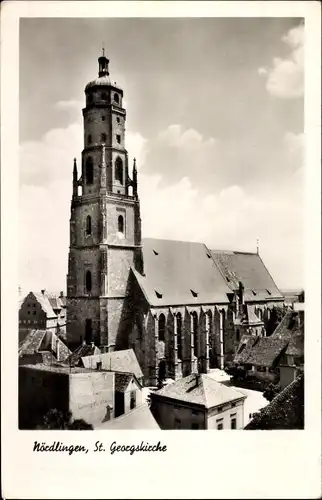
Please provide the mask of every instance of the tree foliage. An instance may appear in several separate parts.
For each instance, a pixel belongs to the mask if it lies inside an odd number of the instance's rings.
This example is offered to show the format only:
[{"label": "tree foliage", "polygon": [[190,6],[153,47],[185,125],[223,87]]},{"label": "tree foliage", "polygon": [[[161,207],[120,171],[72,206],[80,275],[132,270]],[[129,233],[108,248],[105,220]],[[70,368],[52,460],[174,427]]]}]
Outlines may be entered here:
[{"label": "tree foliage", "polygon": [[263,396],[270,402],[274,399],[277,394],[281,391],[281,386],[278,384],[274,385],[273,383],[270,383],[263,393]]},{"label": "tree foliage", "polygon": [[56,409],[50,409],[44,416],[41,423],[37,427],[37,429],[46,430],[93,430],[93,427],[82,419],[73,420],[71,411],[63,411]]}]

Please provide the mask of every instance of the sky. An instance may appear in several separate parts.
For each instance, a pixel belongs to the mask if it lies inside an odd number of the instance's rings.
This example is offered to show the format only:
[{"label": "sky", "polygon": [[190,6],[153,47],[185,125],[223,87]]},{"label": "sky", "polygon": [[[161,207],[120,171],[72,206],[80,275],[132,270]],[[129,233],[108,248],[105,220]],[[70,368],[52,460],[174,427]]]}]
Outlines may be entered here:
[{"label": "sky", "polygon": [[143,237],[152,237],[203,242],[212,249],[255,251],[258,237],[261,257],[279,287],[283,289],[304,287],[304,133],[304,24],[300,18],[147,18],[97,19],[29,18],[20,20],[20,142],[19,197],[19,283],[23,291],[46,289],[54,291],[66,290],[73,158],[80,162],[83,145],[82,111],[85,85],[97,75],[102,42],[110,62],[110,75],[124,90],[124,105],[127,111],[126,144],[130,160],[137,158]]}]

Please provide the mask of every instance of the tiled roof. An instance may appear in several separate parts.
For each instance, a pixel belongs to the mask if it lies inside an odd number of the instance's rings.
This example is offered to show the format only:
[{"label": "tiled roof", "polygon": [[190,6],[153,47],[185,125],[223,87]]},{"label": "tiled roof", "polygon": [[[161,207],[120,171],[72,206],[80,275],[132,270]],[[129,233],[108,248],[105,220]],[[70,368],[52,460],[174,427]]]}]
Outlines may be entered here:
[{"label": "tiled roof", "polygon": [[55,364],[36,363],[38,364],[25,364],[20,366],[19,368],[35,369],[36,370],[47,371],[52,372],[69,374],[84,373],[92,373],[93,371],[83,367],[72,367],[59,363],[58,364],[57,360]]},{"label": "tiled roof", "polygon": [[[81,344],[82,345],[78,346],[64,362],[69,365],[72,366],[77,366],[81,361],[83,357],[91,356],[100,354],[100,349],[96,346],[95,345]],[[96,368],[96,363],[95,366]]]},{"label": "tiled roof", "polygon": [[259,412],[248,424],[245,428],[245,430],[266,430],[289,429],[304,429],[304,375],[302,374],[290,384],[273,399],[271,403]]},{"label": "tiled roof", "polygon": [[276,359],[286,349],[291,338],[299,328],[296,321],[293,317],[295,312],[288,311],[273,333],[270,337],[261,337],[243,336],[240,343],[233,362],[240,364],[249,364],[259,366],[271,367]]},{"label": "tiled roof", "polygon": [[48,318],[57,318],[57,316],[53,309],[51,304],[47,295],[40,292],[31,292],[34,296],[38,302]]},{"label": "tiled roof", "polygon": [[106,353],[102,353],[97,355],[82,357],[82,361],[84,366],[88,368],[96,367],[98,362],[102,362],[102,369],[118,372],[131,373],[135,375],[137,379],[141,379],[143,376],[143,374],[133,349],[128,349]]},{"label": "tiled roof", "polygon": [[161,396],[175,400],[200,405],[208,409],[210,408],[243,398],[246,396],[232,388],[218,382],[207,375],[203,374],[198,375],[192,374],[179,380],[171,384],[170,384],[155,392],[151,393],[151,397],[157,396],[157,397]]},{"label": "tiled roof", "polygon": [[149,408],[147,404],[145,403],[132,410],[128,413],[119,417],[103,423],[94,429],[101,430],[109,429],[118,430],[158,430],[160,429]]},{"label": "tiled roof", "polygon": [[169,305],[187,305],[213,303],[229,303],[227,293],[231,292],[213,260],[209,251],[205,245],[201,243],[153,239],[148,238],[143,240],[144,276],[133,270],[137,280],[149,304],[155,307]]},{"label": "tiled roof", "polygon": [[286,352],[287,355],[298,356],[303,356],[304,354],[304,328],[302,329],[300,328],[293,334],[289,342]]},{"label": "tiled roof", "polygon": [[244,297],[246,301],[257,301],[278,299],[282,299],[283,297],[264,264],[260,256],[256,253],[237,252],[229,251],[211,250],[212,257],[218,266],[227,283],[232,290],[237,290],[239,287],[239,281],[241,281],[244,287]]},{"label": "tiled roof", "polygon": [[291,310],[287,310],[286,314],[285,314],[280,322],[270,337],[271,338],[285,338],[290,339],[291,336],[297,331],[299,327],[298,322],[298,313]]},{"label": "tiled roof", "polygon": [[19,357],[21,357],[25,355],[33,354],[38,351],[46,335],[46,330],[31,330],[23,340],[19,343],[19,347],[18,351],[19,353]]},{"label": "tiled roof", "polygon": [[133,377],[133,374],[121,373],[115,373],[115,391],[122,392],[124,392],[128,386]]}]

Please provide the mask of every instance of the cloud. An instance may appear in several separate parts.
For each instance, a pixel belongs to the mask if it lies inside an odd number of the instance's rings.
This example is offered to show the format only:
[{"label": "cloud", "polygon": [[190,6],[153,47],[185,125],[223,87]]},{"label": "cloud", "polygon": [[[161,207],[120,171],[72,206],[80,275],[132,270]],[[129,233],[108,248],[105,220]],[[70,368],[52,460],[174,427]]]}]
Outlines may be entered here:
[{"label": "cloud", "polygon": [[266,78],[266,90],[272,95],[279,98],[292,99],[302,97],[304,92],[304,24],[300,25],[292,29],[282,37],[282,41],[286,44],[289,50],[289,54],[287,58],[274,57],[271,68],[258,68],[259,75]]},{"label": "cloud", "polygon": [[[155,138],[149,141],[137,132],[127,132],[127,145],[131,161],[136,155],[139,171],[139,194],[141,202],[142,229],[144,236],[204,242],[213,248],[232,248],[254,251],[256,247],[256,237],[260,238],[262,254],[265,262],[281,286],[298,286],[301,278],[302,246],[301,234],[302,204],[298,201],[302,188],[302,171],[291,171],[287,176],[287,186],[281,182],[276,183],[273,199],[271,189],[258,189],[251,192],[236,180],[225,186],[212,189],[211,170],[225,166],[216,162],[214,157],[218,152],[218,141],[211,138],[205,138],[195,129],[186,130],[179,125],[173,125],[160,132]],[[64,128],[54,129],[45,134],[40,141],[22,143],[20,151],[20,167],[19,240],[20,258],[19,262],[20,284],[26,290],[45,288],[58,291],[65,288],[69,240],[69,225],[73,159],[82,149],[83,130],[80,124],[76,123]],[[287,133],[283,139],[285,153],[298,159],[302,150],[303,138],[301,134]],[[149,170],[148,163],[159,164],[160,171]],[[205,182],[210,184],[206,190]]]},{"label": "cloud", "polygon": [[60,110],[65,110],[69,111],[71,110],[75,110],[78,112],[84,105],[84,101],[76,100],[70,100],[66,101],[62,100],[55,103],[54,107]]}]

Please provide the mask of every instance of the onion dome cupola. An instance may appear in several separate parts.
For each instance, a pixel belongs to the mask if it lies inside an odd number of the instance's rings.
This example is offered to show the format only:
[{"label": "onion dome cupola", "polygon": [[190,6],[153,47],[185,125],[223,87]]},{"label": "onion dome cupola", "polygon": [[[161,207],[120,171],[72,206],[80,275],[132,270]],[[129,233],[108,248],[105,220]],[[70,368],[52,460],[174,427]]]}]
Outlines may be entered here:
[{"label": "onion dome cupola", "polygon": [[[93,104],[96,99],[94,98],[100,95],[107,98],[102,100],[112,101],[110,102],[117,106],[122,106],[123,89],[114,81],[111,80],[109,73],[109,59],[105,56],[103,48],[102,55],[98,59],[99,69],[97,78],[91,81],[87,84],[85,88],[85,92],[87,97],[87,105]],[[106,89],[106,94],[103,93]]]}]

